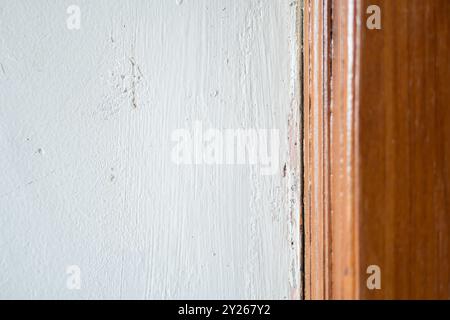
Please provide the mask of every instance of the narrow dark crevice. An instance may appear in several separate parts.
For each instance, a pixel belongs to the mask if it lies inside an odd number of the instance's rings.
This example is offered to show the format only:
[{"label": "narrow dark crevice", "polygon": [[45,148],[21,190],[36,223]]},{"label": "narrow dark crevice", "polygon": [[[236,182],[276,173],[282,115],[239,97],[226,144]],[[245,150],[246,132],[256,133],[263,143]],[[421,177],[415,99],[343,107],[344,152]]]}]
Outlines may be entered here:
[{"label": "narrow dark crevice", "polygon": [[305,42],[303,30],[305,11],[305,1],[302,1],[300,11],[299,35],[300,37],[300,52],[299,56],[300,62],[300,85],[301,89],[300,106],[300,122],[301,138],[302,140],[300,144],[301,163],[300,167],[301,177],[300,199],[301,199],[300,235],[301,239],[300,251],[301,261],[300,266],[301,288],[301,299],[305,300],[306,291],[305,286],[305,263],[306,259],[305,250],[305,203],[304,199],[305,193],[305,174],[304,141],[305,134],[304,121],[304,94],[305,96],[304,87],[304,75],[305,71],[304,58],[305,54],[304,49],[305,47],[304,42]]}]

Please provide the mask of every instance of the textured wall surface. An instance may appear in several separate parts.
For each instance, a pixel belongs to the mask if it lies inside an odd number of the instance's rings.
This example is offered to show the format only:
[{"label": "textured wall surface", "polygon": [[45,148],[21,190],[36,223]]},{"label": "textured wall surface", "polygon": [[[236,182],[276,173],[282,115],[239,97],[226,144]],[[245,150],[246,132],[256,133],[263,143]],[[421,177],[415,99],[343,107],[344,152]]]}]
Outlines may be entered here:
[{"label": "textured wall surface", "polygon": [[[178,298],[287,299],[298,298],[301,290],[299,226],[300,204],[299,67],[297,63],[296,13],[298,4],[294,1],[213,0],[105,1],[0,1],[0,298],[122,298],[127,299]],[[177,128],[191,129],[198,120],[206,128],[227,129],[279,129],[279,165],[273,175],[262,175],[260,166],[247,164],[177,165],[170,159],[174,144],[170,137]],[[72,4],[80,7],[80,29],[68,30],[66,9]],[[67,267],[72,265],[79,266],[81,283],[79,290],[68,287]]]}]

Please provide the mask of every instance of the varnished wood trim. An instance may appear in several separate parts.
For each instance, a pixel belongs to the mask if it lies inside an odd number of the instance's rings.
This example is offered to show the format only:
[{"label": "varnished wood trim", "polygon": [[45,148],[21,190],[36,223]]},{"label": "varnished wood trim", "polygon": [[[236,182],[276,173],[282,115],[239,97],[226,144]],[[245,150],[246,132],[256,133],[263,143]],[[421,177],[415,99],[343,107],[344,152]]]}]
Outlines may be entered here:
[{"label": "varnished wood trim", "polygon": [[359,129],[357,119],[359,108],[359,80],[360,19],[360,1],[356,0],[341,1],[333,0],[332,15],[333,44],[332,49],[331,111],[330,124],[330,176],[331,211],[332,265],[332,289],[331,298],[336,299],[355,299],[359,297],[360,280],[359,257],[359,230],[358,225],[359,211],[359,197],[358,190],[359,173],[358,169],[359,157],[358,149],[359,145]]},{"label": "varnished wood trim", "polygon": [[356,0],[343,1],[331,0],[307,0],[305,4],[304,27],[304,94],[304,127],[305,227],[305,295],[307,299],[349,299],[358,297],[359,284],[358,255],[357,200],[355,184],[357,180],[356,134],[357,130],[355,118],[357,105],[358,51],[357,35],[358,31],[357,17],[360,9]]},{"label": "varnished wood trim", "polygon": [[[305,287],[307,299],[450,299],[450,207],[449,203],[450,159],[450,70],[449,66],[450,48],[450,1],[443,0],[306,0],[305,5],[304,87],[305,97],[304,111],[305,243]],[[382,30],[370,30],[365,26],[366,8],[374,3],[382,9]],[[366,271],[369,264],[381,267],[381,290],[369,290],[366,284],[367,276]]]},{"label": "varnished wood trim", "polygon": [[307,299],[324,299],[329,298],[330,294],[330,239],[329,225],[330,221],[329,194],[329,100],[330,84],[330,23],[331,1],[324,1],[306,0],[304,10],[304,126],[305,198],[305,294]]}]

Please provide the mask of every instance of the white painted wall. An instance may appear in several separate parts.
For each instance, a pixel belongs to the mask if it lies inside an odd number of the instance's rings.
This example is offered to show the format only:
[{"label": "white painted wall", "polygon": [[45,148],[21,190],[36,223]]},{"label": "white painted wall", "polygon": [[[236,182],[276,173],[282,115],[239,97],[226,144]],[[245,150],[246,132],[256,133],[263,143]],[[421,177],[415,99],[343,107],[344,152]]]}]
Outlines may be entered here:
[{"label": "white painted wall", "polygon": [[[226,0],[70,1],[0,0],[0,298],[56,298],[73,299],[132,298],[283,299],[298,298],[300,291],[299,219],[300,175],[299,99],[296,28],[296,2],[291,0]],[[279,165],[275,175],[263,176],[256,165],[176,165],[171,159],[173,130],[180,128],[191,128],[197,119],[206,128],[241,128],[278,129],[280,134]],[[73,3],[81,8],[81,30],[68,30],[66,9]],[[80,266],[81,290],[68,290],[66,268],[70,265]]]}]

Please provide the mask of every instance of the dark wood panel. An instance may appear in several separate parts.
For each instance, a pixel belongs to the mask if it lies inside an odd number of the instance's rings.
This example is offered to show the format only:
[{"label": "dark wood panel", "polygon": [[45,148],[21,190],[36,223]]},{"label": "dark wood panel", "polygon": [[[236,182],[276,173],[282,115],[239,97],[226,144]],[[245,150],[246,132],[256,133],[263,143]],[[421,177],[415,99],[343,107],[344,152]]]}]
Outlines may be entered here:
[{"label": "dark wood panel", "polygon": [[[360,293],[362,298],[437,298],[450,299],[449,265],[450,233],[449,189],[450,177],[450,29],[450,0],[365,0],[363,7],[374,4],[380,5],[382,16],[382,30],[369,30],[363,27],[361,31],[361,42],[359,96],[359,171],[360,205],[359,211],[360,275]],[[382,277],[382,289],[370,291],[366,287],[366,267],[371,264],[380,265]]]}]

